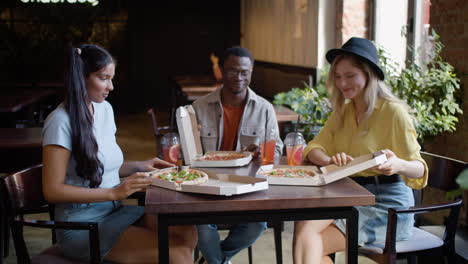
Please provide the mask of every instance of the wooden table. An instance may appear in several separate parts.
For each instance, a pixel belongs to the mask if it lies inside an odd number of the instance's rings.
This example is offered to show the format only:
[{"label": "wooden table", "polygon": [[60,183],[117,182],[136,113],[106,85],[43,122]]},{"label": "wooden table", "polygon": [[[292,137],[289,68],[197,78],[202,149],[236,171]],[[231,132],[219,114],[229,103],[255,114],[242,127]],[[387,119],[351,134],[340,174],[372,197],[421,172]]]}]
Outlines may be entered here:
[{"label": "wooden table", "polygon": [[14,149],[36,147],[41,147],[42,139],[42,128],[0,128],[0,148],[2,149],[9,148]]},{"label": "wooden table", "polygon": [[3,158],[0,162],[0,173],[9,173],[40,163],[42,158],[42,128],[0,128],[0,154]]},{"label": "wooden table", "polygon": [[212,77],[208,75],[186,75],[184,76],[176,76],[174,79],[178,86],[180,87],[181,91],[187,95],[187,100],[191,101],[195,101],[197,99],[214,91],[222,86],[222,83],[217,81]]},{"label": "wooden table", "polygon": [[288,108],[284,106],[280,105],[274,105],[274,109],[276,114],[277,120],[278,122],[297,121],[298,119],[299,114]]},{"label": "wooden table", "polygon": [[34,89],[12,88],[0,88],[0,113],[13,113],[18,111],[22,109],[27,106],[39,101],[44,98],[55,93],[55,89]]},{"label": "wooden table", "polygon": [[0,113],[2,121],[1,127],[11,127],[36,126],[41,125],[45,117],[45,107],[41,105],[47,97],[56,94],[56,90],[55,89],[39,87],[32,88],[14,87],[0,87]]},{"label": "wooden table", "polygon": [[279,129],[280,135],[281,138],[285,138],[285,127],[286,123],[298,120],[299,114],[288,108],[284,106],[280,105],[274,105],[274,109],[275,111]]},{"label": "wooden table", "polygon": [[[161,188],[153,186],[147,189],[145,208],[147,213],[156,215],[158,219],[159,263],[163,264],[169,262],[168,243],[168,229],[169,225],[208,224],[279,221],[291,221],[317,219],[347,219],[347,263],[357,263],[357,252],[358,214],[354,206],[375,204],[375,196],[349,178],[345,178],[338,181],[322,187],[284,186],[278,186],[270,185],[268,190],[230,197],[200,194],[184,193]],[[260,165],[257,160],[246,166],[238,168],[205,168],[222,173],[254,176]]]}]

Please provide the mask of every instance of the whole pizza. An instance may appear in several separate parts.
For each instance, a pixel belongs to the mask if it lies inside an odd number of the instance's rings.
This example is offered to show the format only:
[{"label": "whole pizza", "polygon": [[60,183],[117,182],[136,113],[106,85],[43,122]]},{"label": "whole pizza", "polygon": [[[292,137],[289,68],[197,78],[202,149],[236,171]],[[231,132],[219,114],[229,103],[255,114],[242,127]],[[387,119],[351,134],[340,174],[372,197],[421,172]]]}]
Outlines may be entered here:
[{"label": "whole pizza", "polygon": [[275,168],[277,169],[263,170],[259,171],[258,174],[259,174],[270,177],[277,177],[296,178],[309,178],[316,177],[318,174],[314,171],[309,169],[289,168]]},{"label": "whole pizza", "polygon": [[218,153],[209,153],[203,156],[197,158],[197,160],[204,161],[222,161],[239,159],[247,157],[245,153],[227,152],[220,152]]},{"label": "whole pizza", "polygon": [[204,183],[208,181],[208,176],[205,172],[193,169],[183,169],[179,171],[175,167],[170,169],[165,169],[157,171],[150,173],[150,177],[164,180],[168,181],[173,182],[178,186],[182,184],[191,185],[195,185]]}]

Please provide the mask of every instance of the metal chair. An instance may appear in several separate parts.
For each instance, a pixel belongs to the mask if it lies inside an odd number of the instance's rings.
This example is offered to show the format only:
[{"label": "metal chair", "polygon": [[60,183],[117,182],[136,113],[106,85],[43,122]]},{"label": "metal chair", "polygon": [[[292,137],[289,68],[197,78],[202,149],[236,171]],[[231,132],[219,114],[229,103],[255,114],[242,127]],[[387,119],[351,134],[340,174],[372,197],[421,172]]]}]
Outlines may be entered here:
[{"label": "metal chair", "polygon": [[[388,209],[387,237],[384,244],[377,244],[360,247],[359,250],[360,254],[364,255],[379,263],[396,263],[397,257],[406,257],[409,263],[415,263],[418,256],[442,256],[446,257],[449,263],[456,263],[457,259],[454,246],[455,240],[455,235],[459,214],[462,203],[462,199],[458,199],[448,203],[424,206],[416,206],[412,208],[392,208]],[[413,227],[413,237],[405,241],[396,241],[397,217],[398,214],[420,214],[449,209],[449,214],[445,222],[445,231],[443,237],[441,238],[419,227]],[[446,191],[454,187],[454,179],[463,169],[467,167],[467,163],[449,158],[428,153],[421,153],[429,167],[429,177],[428,186]]]}]

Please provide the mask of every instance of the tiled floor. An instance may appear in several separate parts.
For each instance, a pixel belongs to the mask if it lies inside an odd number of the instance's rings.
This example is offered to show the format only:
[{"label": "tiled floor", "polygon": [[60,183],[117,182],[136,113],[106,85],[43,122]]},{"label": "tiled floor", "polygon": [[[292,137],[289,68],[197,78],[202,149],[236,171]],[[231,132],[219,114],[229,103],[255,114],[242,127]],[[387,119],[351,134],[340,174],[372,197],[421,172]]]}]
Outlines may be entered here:
[{"label": "tiled floor", "polygon": [[[149,117],[144,113],[139,114],[120,116],[116,118],[118,130],[117,135],[117,140],[123,151],[126,160],[140,160],[150,158],[156,156],[155,146],[155,142]],[[273,233],[273,229],[268,229],[256,242],[253,246],[253,259],[255,264],[269,264],[276,263],[275,256]],[[32,230],[27,228],[25,232],[27,241],[31,255],[35,254],[50,245],[50,232],[42,230]],[[293,225],[290,221],[285,224],[285,230],[282,234],[283,248],[283,263],[287,264],[292,263],[292,253],[291,255]],[[232,263],[237,264],[248,263],[247,250],[244,250],[233,258]],[[16,263],[14,248],[11,242],[10,256],[4,262],[10,264]],[[344,263],[344,259],[343,254],[338,254],[336,258],[336,263]],[[359,263],[375,263],[360,257]],[[159,116],[158,119],[164,119],[164,116]],[[226,236],[226,231],[222,235]],[[400,262],[405,264],[405,261]],[[47,217],[43,215],[40,217]]]}]

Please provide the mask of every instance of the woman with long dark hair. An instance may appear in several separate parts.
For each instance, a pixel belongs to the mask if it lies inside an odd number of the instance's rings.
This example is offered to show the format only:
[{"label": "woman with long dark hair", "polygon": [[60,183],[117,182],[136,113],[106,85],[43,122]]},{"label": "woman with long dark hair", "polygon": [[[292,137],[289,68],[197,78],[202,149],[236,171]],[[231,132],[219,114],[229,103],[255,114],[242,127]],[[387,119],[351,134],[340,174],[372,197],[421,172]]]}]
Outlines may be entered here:
[{"label": "woman with long dark hair", "polygon": [[[116,129],[112,107],[105,99],[114,88],[112,81],[115,73],[116,61],[106,50],[96,45],[82,45],[78,48],[71,48],[68,55],[69,61],[66,66],[65,82],[66,92],[65,100],[48,116],[43,129],[43,191],[46,199],[56,205],[55,219],[66,221],[82,221],[99,222],[100,253],[103,259],[120,263],[157,263],[157,248],[156,221],[151,221],[150,217],[144,215],[144,208],[139,206],[124,205],[120,202],[135,192],[142,191],[152,182],[145,172],[174,165],[155,158],[146,161],[124,162],[122,152],[117,144],[115,136]],[[194,226],[184,226],[170,229],[170,254],[172,263],[192,263],[192,251],[196,244],[197,236]],[[80,230],[56,230],[58,244],[64,255],[78,260],[90,260],[88,232]]]}]

